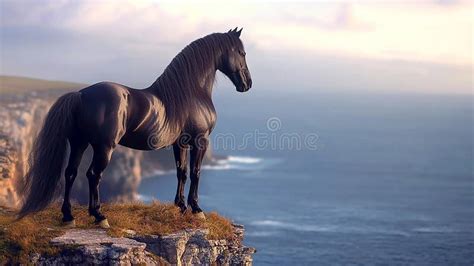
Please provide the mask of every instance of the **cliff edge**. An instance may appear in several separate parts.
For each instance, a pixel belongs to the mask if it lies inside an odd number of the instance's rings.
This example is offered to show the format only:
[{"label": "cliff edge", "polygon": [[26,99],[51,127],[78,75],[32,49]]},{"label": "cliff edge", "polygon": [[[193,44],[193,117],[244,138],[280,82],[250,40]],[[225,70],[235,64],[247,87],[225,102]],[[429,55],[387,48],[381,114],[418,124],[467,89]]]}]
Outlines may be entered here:
[{"label": "cliff edge", "polygon": [[184,230],[178,233],[162,236],[154,235],[134,236],[135,232],[130,230],[128,237],[110,237],[104,229],[71,229],[66,231],[64,235],[52,239],[51,244],[60,248],[61,252],[54,256],[43,256],[39,254],[32,254],[29,262],[38,265],[58,265],[81,264],[87,265],[96,264],[104,265],[127,264],[134,265],[138,264],[155,265],[252,265],[252,255],[256,249],[243,246],[241,242],[244,230],[241,226],[234,224],[235,239],[230,241],[225,239],[219,240],[208,240],[209,230],[205,229]]},{"label": "cliff edge", "polygon": [[94,224],[92,218],[88,216],[86,207],[75,206],[74,211],[76,222],[76,228],[66,228],[61,224],[59,206],[55,206],[17,221],[12,210],[0,208],[0,262],[10,264],[59,265],[92,265],[134,265],[138,264],[153,265],[251,265],[254,248],[243,246],[244,228],[215,213],[206,213],[206,218],[202,219],[189,212],[183,214],[175,205],[155,202],[151,204],[136,203],[118,204],[104,204],[103,210],[111,225],[111,229],[101,229]]}]

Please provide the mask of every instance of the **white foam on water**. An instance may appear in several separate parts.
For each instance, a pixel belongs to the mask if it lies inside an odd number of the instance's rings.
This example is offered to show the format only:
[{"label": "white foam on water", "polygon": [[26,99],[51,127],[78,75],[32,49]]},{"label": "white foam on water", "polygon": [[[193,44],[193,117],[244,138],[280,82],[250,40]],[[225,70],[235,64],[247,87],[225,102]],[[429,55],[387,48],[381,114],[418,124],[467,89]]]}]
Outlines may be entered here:
[{"label": "white foam on water", "polygon": [[138,194],[138,198],[140,201],[149,202],[153,201],[155,198],[151,196],[142,194]]},{"label": "white foam on water", "polygon": [[248,231],[250,232],[246,232],[245,235],[251,237],[266,237],[271,236],[276,234],[276,232],[266,231]]},{"label": "white foam on water", "polygon": [[223,164],[211,165],[204,165],[200,168],[202,169],[209,170],[226,170],[233,169],[233,166],[229,164],[225,164],[221,163]]},{"label": "white foam on water", "polygon": [[341,233],[371,234],[399,235],[402,236],[409,236],[410,234],[406,232],[397,230],[386,230],[374,228],[362,227],[355,227],[351,226],[349,227],[333,225],[324,225],[302,224],[291,223],[274,220],[258,220],[250,223],[251,225],[259,227],[271,228],[284,230],[288,230],[302,232],[318,232]]},{"label": "white foam on water", "polygon": [[153,176],[158,176],[167,175],[175,172],[174,168],[173,170],[157,170],[153,171]]},{"label": "white foam on water", "polygon": [[203,165],[201,168],[205,170],[235,170],[233,169],[240,170],[252,170],[257,169],[262,166],[259,164],[263,161],[261,158],[241,156],[229,156],[225,159],[216,160],[216,164],[212,165]]},{"label": "white foam on water", "polygon": [[442,227],[424,227],[414,228],[412,231],[420,233],[452,233],[457,231],[455,229],[445,226],[446,227],[440,226]]},{"label": "white foam on water", "polygon": [[[262,158],[243,156],[229,156],[224,159],[215,160],[215,164],[203,164],[201,169],[206,170],[211,170],[215,171],[224,170],[258,170],[264,167]],[[175,174],[176,169],[171,169],[169,170],[156,170],[150,175],[145,178],[150,178],[160,176]]]},{"label": "white foam on water", "polygon": [[261,162],[262,160],[261,158],[251,157],[247,157],[241,156],[243,157],[237,156],[229,156],[227,160],[230,162],[233,162],[245,164],[255,164]]},{"label": "white foam on water", "polygon": [[326,232],[335,231],[336,229],[335,227],[329,226],[308,225],[289,223],[273,220],[257,220],[259,221],[255,221],[251,222],[252,225],[259,226],[271,227],[284,229],[296,231],[311,232]]}]

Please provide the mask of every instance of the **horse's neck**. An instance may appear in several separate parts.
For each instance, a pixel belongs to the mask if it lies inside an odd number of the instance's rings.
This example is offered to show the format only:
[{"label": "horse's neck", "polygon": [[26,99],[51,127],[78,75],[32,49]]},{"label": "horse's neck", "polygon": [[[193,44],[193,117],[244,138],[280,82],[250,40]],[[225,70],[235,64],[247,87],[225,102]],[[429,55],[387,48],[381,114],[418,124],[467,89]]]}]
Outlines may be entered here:
[{"label": "horse's neck", "polygon": [[[201,77],[199,79],[196,83],[198,87],[193,89],[206,91],[205,92],[209,95],[210,98],[212,95],[212,91],[215,80],[217,68],[213,67],[204,72],[205,74]],[[154,94],[156,94],[156,90],[159,90],[159,83],[155,82],[151,85],[151,86],[145,89],[145,90],[150,92]]]},{"label": "horse's neck", "polygon": [[198,89],[202,89],[206,91],[211,98],[212,94],[212,90],[214,85],[216,73],[216,69],[210,69],[207,75],[203,77],[199,84],[201,88]]},{"label": "horse's neck", "polygon": [[[211,99],[212,93],[212,91],[215,79],[218,66],[221,62],[221,55],[216,58],[216,62],[213,62],[207,66],[207,70],[206,68],[202,73],[200,77],[194,77],[196,80],[192,83],[196,84],[196,88],[190,88],[193,90],[200,90],[206,93]],[[160,89],[159,87],[159,83],[155,82],[149,88],[145,89],[156,94],[156,91]],[[190,78],[188,77],[181,77],[184,78]]]}]

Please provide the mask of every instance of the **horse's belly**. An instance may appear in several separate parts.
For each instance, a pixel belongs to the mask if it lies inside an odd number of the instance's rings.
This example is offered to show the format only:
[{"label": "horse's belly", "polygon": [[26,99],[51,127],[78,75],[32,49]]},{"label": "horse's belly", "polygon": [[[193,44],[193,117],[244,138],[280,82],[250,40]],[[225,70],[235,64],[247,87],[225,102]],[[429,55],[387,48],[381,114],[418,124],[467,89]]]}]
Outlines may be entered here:
[{"label": "horse's belly", "polygon": [[123,136],[119,142],[120,145],[135,149],[142,150],[155,150],[163,148],[170,145],[174,143],[174,142],[178,136],[173,134],[146,133],[142,132],[134,132],[132,133],[128,133]]}]

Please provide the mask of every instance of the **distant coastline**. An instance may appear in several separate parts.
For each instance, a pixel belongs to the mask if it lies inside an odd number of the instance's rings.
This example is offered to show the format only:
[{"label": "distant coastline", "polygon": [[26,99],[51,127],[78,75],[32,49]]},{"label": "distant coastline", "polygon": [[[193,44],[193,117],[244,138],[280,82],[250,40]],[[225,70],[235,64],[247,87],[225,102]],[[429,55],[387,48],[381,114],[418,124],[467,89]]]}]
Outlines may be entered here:
[{"label": "distant coastline", "polygon": [[55,90],[60,89],[79,89],[87,86],[87,84],[73,82],[54,80],[50,80],[20,76],[0,75],[0,94],[9,93],[13,93],[15,94],[28,92],[39,91]]}]

